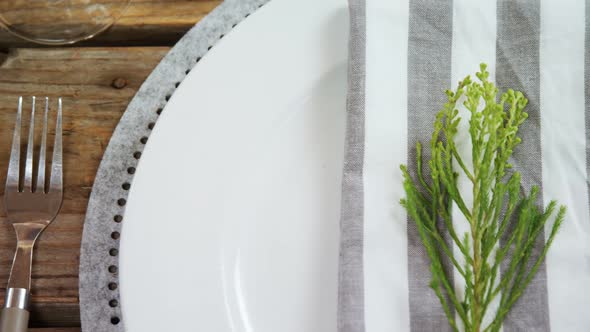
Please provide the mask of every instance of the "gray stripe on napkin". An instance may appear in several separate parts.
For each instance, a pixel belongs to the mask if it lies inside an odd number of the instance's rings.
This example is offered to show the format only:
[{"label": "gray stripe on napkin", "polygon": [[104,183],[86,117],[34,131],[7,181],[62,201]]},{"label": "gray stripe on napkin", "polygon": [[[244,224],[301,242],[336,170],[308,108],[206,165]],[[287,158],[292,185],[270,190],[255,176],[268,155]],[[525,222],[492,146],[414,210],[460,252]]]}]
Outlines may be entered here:
[{"label": "gray stripe on napkin", "polygon": [[[451,79],[452,28],[453,12],[452,0],[410,0],[409,15],[408,74],[408,109],[407,113],[408,129],[408,163],[411,174],[416,176],[416,143],[420,141],[427,146],[430,141],[435,115],[446,101],[444,89],[450,87]],[[408,268],[410,323],[410,328],[412,332],[452,331],[441,305],[433,290],[429,286],[431,277],[430,261],[422,243],[415,222],[408,218],[407,223],[408,253]],[[450,272],[446,274],[452,276],[452,264],[445,264],[445,269]],[[425,148],[424,158],[429,161],[430,155]],[[425,173],[429,174],[427,168]]]},{"label": "gray stripe on napkin", "polygon": [[338,308],[338,332],[365,332],[364,309],[364,271],[363,267],[364,207],[363,172],[365,129],[365,63],[366,41],[366,13],[365,0],[349,0],[351,23],[350,31],[348,79],[346,147],[342,185],[342,200],[340,234],[340,250]]},{"label": "gray stripe on napkin", "polygon": [[[519,132],[523,143],[515,149],[512,160],[514,170],[521,173],[523,189],[528,193],[533,185],[541,186],[542,180],[541,148],[540,141],[541,116],[540,109],[540,65],[539,61],[540,33],[540,0],[498,0],[497,7],[496,81],[501,92],[508,88],[522,91],[529,100],[526,110],[529,115],[528,120],[524,122]],[[522,296],[516,303],[504,321],[504,332],[521,331],[541,332],[550,331],[546,267],[544,263]],[[545,237],[542,233],[531,258],[538,258]],[[542,189],[539,196],[538,204],[542,204]]]},{"label": "gray stripe on napkin", "polygon": [[585,83],[584,87],[585,95],[585,125],[586,147],[586,178],[589,201],[589,207],[590,205],[590,2],[587,0],[585,3],[585,39],[584,52],[585,56],[584,61],[584,77]]}]

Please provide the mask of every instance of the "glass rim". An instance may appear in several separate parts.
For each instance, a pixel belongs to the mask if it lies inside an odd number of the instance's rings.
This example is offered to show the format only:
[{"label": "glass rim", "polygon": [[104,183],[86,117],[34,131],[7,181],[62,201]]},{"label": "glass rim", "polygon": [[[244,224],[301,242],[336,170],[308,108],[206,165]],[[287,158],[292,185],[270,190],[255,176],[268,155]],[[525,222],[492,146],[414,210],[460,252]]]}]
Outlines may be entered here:
[{"label": "glass rim", "polygon": [[0,13],[0,26],[12,35],[24,40],[27,41],[42,45],[52,46],[67,45],[71,45],[86,40],[90,39],[110,28],[122,18],[129,7],[132,0],[124,0],[120,12],[117,16],[112,15],[110,22],[96,27],[98,28],[83,36],[70,39],[65,39],[37,38],[31,36],[10,28],[11,24],[7,22],[4,16]]}]

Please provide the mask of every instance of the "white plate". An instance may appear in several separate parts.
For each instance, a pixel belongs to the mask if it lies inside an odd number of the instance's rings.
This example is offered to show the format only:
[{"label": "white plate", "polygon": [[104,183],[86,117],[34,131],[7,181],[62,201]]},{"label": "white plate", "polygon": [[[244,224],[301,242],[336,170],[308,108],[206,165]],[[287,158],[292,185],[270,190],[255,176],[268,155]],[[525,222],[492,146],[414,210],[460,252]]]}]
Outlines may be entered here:
[{"label": "white plate", "polygon": [[213,48],[190,73],[173,95],[151,136],[136,173],[126,209],[120,249],[120,288],[124,323],[129,332],[174,331],[330,332],[336,330],[338,231],[340,204],[340,184],[344,148],[348,23],[347,0],[273,0],[243,22]]}]

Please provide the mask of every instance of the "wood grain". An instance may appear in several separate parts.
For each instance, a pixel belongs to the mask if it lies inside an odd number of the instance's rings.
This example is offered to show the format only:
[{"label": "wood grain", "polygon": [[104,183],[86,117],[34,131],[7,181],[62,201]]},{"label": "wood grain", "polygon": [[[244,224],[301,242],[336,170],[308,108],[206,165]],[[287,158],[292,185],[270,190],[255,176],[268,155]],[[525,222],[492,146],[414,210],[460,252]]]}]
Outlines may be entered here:
[{"label": "wood grain", "polygon": [[[78,276],[79,250],[85,212],[97,168],[114,129],[127,105],[147,76],[169,49],[165,47],[126,48],[73,48],[51,49],[25,49],[11,50],[0,69],[0,197],[3,193],[18,95],[32,95],[64,98],[64,170],[65,196],[61,214],[47,229],[38,242],[34,258],[32,285],[33,289],[31,327],[59,327],[79,326],[78,291]],[[15,244],[14,231],[0,214],[0,288],[6,284]],[[34,331],[73,332],[77,329],[32,330]],[[0,200],[0,211],[4,211],[3,200]],[[0,292],[3,299],[4,287]]]},{"label": "wood grain", "polygon": [[[223,1],[220,0],[133,0],[121,19],[109,29],[91,40],[83,42],[82,46],[117,46],[172,46],[183,36],[185,32]],[[2,29],[0,33],[0,47],[5,49],[17,47],[39,47],[39,45],[19,39]],[[56,22],[54,27],[59,27],[60,22]]]},{"label": "wood grain", "polygon": [[31,328],[27,331],[30,332],[80,332],[80,328]]}]

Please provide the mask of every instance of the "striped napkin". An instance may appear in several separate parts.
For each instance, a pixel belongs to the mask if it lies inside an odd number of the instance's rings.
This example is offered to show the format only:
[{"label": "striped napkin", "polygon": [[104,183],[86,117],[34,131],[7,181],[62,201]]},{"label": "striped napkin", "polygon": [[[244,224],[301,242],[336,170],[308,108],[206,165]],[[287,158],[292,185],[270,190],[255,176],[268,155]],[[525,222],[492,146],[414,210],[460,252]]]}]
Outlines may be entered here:
[{"label": "striped napkin", "polygon": [[430,280],[429,262],[414,225],[398,202],[404,195],[399,164],[414,164],[416,141],[429,142],[435,114],[446,101],[444,90],[453,87],[464,77],[477,71],[481,62],[487,63],[492,79],[502,91],[509,87],[523,91],[529,100],[529,118],[521,128],[522,143],[514,154],[513,164],[522,174],[524,190],[540,185],[543,205],[553,198],[568,206],[567,218],[544,265],[505,321],[503,328],[506,332],[521,331],[590,332],[590,205],[589,201],[590,147],[590,3],[578,0],[349,0],[351,16],[347,142],[343,188],[338,326],[340,332],[451,331],[437,298],[428,285]]}]

